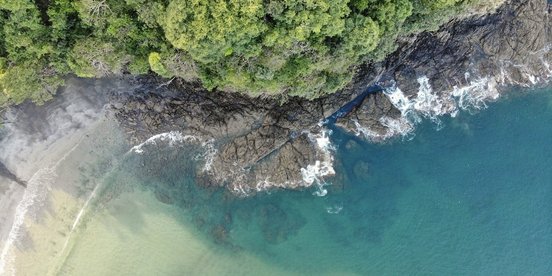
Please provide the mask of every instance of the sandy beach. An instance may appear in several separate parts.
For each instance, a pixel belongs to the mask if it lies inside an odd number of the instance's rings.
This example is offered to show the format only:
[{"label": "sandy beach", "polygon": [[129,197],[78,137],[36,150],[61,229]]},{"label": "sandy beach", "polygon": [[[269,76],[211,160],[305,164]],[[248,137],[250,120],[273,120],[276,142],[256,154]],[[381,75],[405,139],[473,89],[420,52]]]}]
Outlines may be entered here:
[{"label": "sandy beach", "polygon": [[[110,146],[114,145],[118,136],[104,133],[116,131],[116,125],[105,110],[107,90],[98,82],[75,80],[69,80],[66,89],[57,96],[55,100],[43,106],[26,105],[10,111],[5,115],[8,122],[1,131],[0,142],[0,161],[18,177],[29,184],[26,189],[14,182],[0,177],[0,258],[0,274],[14,274],[12,263],[15,257],[24,261],[29,252],[40,252],[55,256],[61,245],[51,245],[66,238],[68,220],[76,217],[96,183],[88,183],[84,186],[80,185],[82,181],[83,167],[96,161],[96,157],[109,158],[109,151],[115,152]],[[50,237],[56,232],[60,234],[61,238]],[[45,232],[39,235],[29,233],[37,231]],[[50,258],[40,257],[47,263]],[[31,240],[31,236],[40,238]],[[42,244],[41,240],[50,244]]]}]

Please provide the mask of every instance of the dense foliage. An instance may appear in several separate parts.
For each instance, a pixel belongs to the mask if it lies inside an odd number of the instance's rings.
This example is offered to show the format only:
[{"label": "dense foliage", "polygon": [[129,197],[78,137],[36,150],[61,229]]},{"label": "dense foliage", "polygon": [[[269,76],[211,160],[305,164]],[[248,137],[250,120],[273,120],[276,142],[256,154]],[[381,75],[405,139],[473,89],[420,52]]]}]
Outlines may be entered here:
[{"label": "dense foliage", "polygon": [[355,65],[363,61],[381,59],[393,49],[396,36],[434,28],[450,17],[491,0],[35,0],[0,0],[0,104],[18,104],[28,99],[40,103],[49,99],[63,81],[63,76],[71,73],[81,77],[101,77],[126,73],[143,74],[150,70],[164,77],[178,77],[188,80],[200,80],[206,88],[243,92],[255,95],[301,96],[312,99],[335,91],[351,81]]}]

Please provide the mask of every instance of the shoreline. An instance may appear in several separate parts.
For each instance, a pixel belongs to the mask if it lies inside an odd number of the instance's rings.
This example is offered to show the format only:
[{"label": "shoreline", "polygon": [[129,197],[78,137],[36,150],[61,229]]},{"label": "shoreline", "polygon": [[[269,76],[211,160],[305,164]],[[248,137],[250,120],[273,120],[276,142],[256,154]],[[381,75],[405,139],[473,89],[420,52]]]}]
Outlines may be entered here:
[{"label": "shoreline", "polygon": [[[50,199],[54,191],[60,191],[79,199],[78,180],[79,171],[77,167],[68,170],[64,169],[69,159],[74,159],[75,153],[94,136],[95,130],[107,124],[114,125],[114,120],[109,116],[105,107],[107,94],[100,81],[94,82],[69,79],[67,87],[52,101],[43,106],[26,105],[11,110],[8,114],[15,123],[3,128],[0,138],[0,149],[2,153],[0,160],[20,178],[29,184],[25,190],[18,184],[2,178],[0,184],[6,188],[0,195],[0,205],[3,211],[0,218],[0,248],[1,252],[0,271],[7,269],[16,249],[27,247],[28,226],[38,223],[52,211]],[[80,166],[96,156],[87,151],[79,159],[71,161],[73,166]],[[73,177],[58,178],[63,174],[77,174]],[[92,95],[88,94],[98,92],[103,92]]]},{"label": "shoreline", "polygon": [[[52,163],[40,163],[44,167],[37,171],[29,181],[29,186],[19,201],[13,213],[14,217],[11,227],[2,230],[7,233],[5,241],[2,245],[2,255],[3,259],[0,268],[4,265],[6,269],[14,269],[19,272],[31,271],[42,268],[50,269],[57,262],[57,258],[66,251],[74,230],[77,229],[83,217],[87,215],[86,211],[93,196],[98,191],[100,183],[93,179],[93,174],[98,173],[97,169],[102,167],[102,162],[110,162],[118,157],[120,136],[111,133],[118,128],[110,118],[104,118],[54,143],[55,150],[51,150],[41,153],[60,158]],[[42,260],[37,262],[31,260]]]},{"label": "shoreline", "polygon": [[[197,83],[175,80],[166,85],[157,85],[161,80],[145,78],[143,87],[138,91],[114,99],[113,110],[122,128],[127,131],[131,144],[138,144],[156,135],[173,131],[207,140],[215,139],[218,153],[213,160],[212,171],[197,173],[198,182],[206,186],[224,187],[240,196],[255,194],[260,182],[263,190],[280,188],[301,189],[311,187],[300,172],[314,165],[324,153],[309,139],[309,135],[318,135],[326,130],[321,122],[352,102],[356,101],[350,112],[337,119],[336,126],[370,141],[379,142],[410,133],[421,119],[438,121],[439,116],[448,115],[454,116],[460,110],[478,109],[495,100],[511,86],[529,87],[548,82],[552,76],[552,55],[550,51],[552,28],[552,18],[548,14],[551,5],[543,0],[531,0],[526,2],[508,1],[494,13],[469,17],[449,22],[434,32],[425,32],[404,40],[397,50],[383,61],[361,65],[354,79],[343,91],[311,101],[292,97],[284,104],[273,98],[252,98],[236,93],[208,92]],[[384,93],[362,93],[374,85],[389,87]],[[316,176],[322,183],[331,179],[321,174]],[[358,95],[367,95],[363,99],[357,100]],[[526,37],[536,37],[532,41]]]},{"label": "shoreline", "polygon": [[0,202],[3,207],[2,216],[5,216],[0,231],[0,249],[1,247],[0,273],[6,267],[10,265],[11,253],[12,248],[18,244],[17,239],[21,236],[21,232],[25,226],[26,218],[30,209],[36,209],[36,206],[43,206],[46,202],[49,190],[61,189],[67,184],[54,179],[50,179],[55,181],[48,183],[42,183],[41,178],[46,177],[46,174],[52,174],[54,178],[59,167],[66,159],[82,142],[89,129],[83,129],[61,139],[57,140],[43,148],[41,144],[36,145],[36,149],[32,151],[32,154],[44,158],[37,158],[30,162],[27,162],[27,166],[20,164],[17,166],[19,174],[29,180],[27,189],[22,189],[16,184],[12,183],[10,188],[22,190],[18,192],[18,196],[5,194],[0,198]]},{"label": "shoreline", "polygon": [[[198,83],[189,83],[178,79],[167,83],[156,77],[148,76],[119,79],[134,88],[126,93],[113,93],[108,101],[114,114],[132,144],[138,144],[157,135],[174,131],[206,141],[216,141],[213,150],[218,153],[210,163],[209,170],[198,171],[197,179],[204,185],[225,187],[238,195],[255,194],[261,182],[264,190],[274,188],[304,189],[311,186],[302,173],[326,154],[308,137],[326,132],[321,122],[355,101],[346,113],[336,120],[336,126],[372,141],[377,142],[410,133],[418,120],[427,119],[438,121],[438,116],[453,115],[461,109],[478,108],[498,98],[502,90],[510,86],[533,86],[550,80],[552,74],[549,36],[552,32],[552,22],[548,14],[551,5],[542,0],[532,0],[525,3],[507,2],[493,14],[477,15],[449,22],[434,32],[425,32],[403,40],[397,51],[381,62],[361,65],[353,82],[343,91],[311,101],[297,98],[290,99],[285,105],[273,98],[252,98],[236,93],[208,92]],[[365,93],[366,89],[375,85],[392,88],[380,93]],[[332,174],[314,175],[322,183]],[[538,38],[534,41],[522,40],[529,34]]]}]

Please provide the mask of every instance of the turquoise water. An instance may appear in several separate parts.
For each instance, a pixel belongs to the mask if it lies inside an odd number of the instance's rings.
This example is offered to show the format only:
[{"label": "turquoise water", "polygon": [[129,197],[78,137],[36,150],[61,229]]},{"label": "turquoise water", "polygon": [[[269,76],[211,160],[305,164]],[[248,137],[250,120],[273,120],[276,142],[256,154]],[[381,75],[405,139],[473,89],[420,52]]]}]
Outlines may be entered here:
[{"label": "turquoise water", "polygon": [[[197,186],[193,179],[194,164],[189,162],[199,153],[198,149],[158,146],[148,147],[144,154],[127,156],[114,171],[103,179],[105,187],[80,230],[65,264],[65,273],[77,275],[93,274],[84,264],[100,258],[102,265],[124,267],[129,274],[158,272],[162,274],[179,275],[187,273],[216,274],[275,274],[446,275],[552,275],[552,91],[540,91],[501,100],[482,112],[443,119],[444,129],[437,131],[434,124],[427,122],[418,126],[415,137],[410,140],[397,140],[383,145],[369,144],[356,137],[334,130],[332,138],[336,151],[336,175],[326,197],[316,197],[309,191],[277,191],[245,199],[237,199],[221,189]],[[136,240],[149,236],[147,245],[135,245]],[[97,243],[99,248],[88,248],[85,243]],[[203,260],[194,264],[184,260]]]}]

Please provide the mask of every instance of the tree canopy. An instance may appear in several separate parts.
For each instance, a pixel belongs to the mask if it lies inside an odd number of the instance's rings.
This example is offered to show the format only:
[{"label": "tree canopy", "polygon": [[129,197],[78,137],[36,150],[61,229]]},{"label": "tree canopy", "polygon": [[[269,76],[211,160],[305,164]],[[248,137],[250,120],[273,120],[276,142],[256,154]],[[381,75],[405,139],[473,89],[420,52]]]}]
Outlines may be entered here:
[{"label": "tree canopy", "polygon": [[179,77],[188,81],[199,80],[206,88],[246,93],[250,95],[298,96],[310,99],[332,93],[345,86],[352,78],[355,66],[365,61],[382,59],[394,49],[397,36],[433,29],[446,20],[470,8],[491,5],[494,0],[48,0],[0,0],[0,105],[21,103],[26,100],[41,103],[51,98],[67,73],[82,77],[103,77],[127,73],[138,74],[154,72],[164,77]]}]

